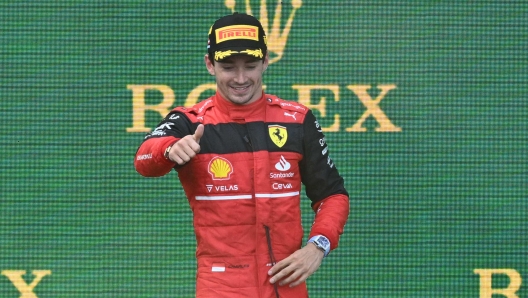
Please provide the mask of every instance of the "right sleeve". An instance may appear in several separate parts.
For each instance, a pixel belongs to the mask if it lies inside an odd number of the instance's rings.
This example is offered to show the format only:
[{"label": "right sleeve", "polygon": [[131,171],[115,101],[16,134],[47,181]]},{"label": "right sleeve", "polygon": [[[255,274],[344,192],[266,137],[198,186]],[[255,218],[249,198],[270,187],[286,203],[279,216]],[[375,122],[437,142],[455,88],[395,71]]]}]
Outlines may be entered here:
[{"label": "right sleeve", "polygon": [[189,119],[183,114],[174,110],[166,116],[153,131],[146,135],[143,142],[138,149],[135,156],[134,165],[137,172],[143,176],[148,177],[160,177],[170,172],[175,165],[175,163],[165,158],[164,153],[167,147],[173,144],[185,136],[193,133],[193,125]]}]

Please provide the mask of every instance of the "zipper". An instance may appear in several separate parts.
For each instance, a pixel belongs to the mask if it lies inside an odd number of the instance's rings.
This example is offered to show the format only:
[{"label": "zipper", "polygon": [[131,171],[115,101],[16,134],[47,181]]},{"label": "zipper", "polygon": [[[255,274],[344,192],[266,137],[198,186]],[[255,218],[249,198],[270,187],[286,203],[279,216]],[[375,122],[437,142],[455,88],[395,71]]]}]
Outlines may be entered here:
[{"label": "zipper", "polygon": [[252,149],[253,149],[252,144],[248,136],[249,135],[245,135],[243,138],[243,139],[251,148]]},{"label": "zipper", "polygon": [[[271,243],[270,230],[268,226],[264,225],[264,227],[266,234],[267,243],[268,249],[268,253],[270,258],[271,264],[273,267],[276,263],[276,260],[274,255]],[[278,291],[278,288],[277,283],[273,283],[274,287],[275,294],[277,298],[280,298]]]}]

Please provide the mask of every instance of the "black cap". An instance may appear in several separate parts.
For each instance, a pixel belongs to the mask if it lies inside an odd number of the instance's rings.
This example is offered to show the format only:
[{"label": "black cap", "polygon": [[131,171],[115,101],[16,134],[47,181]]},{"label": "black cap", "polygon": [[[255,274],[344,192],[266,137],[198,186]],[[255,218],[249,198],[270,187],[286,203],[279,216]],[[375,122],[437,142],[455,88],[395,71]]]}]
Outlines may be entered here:
[{"label": "black cap", "polygon": [[247,55],[263,59],[266,55],[267,49],[265,32],[260,22],[254,17],[250,15],[235,12],[234,14],[225,16],[216,21],[209,30],[208,51],[209,56],[214,58],[215,61],[220,61],[232,55]]}]

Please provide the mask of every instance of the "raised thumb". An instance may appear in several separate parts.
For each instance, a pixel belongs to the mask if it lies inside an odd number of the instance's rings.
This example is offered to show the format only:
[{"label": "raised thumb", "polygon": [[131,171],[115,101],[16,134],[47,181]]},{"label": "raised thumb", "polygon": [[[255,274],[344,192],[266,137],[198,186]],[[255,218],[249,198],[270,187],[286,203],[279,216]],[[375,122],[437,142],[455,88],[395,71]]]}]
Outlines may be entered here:
[{"label": "raised thumb", "polygon": [[193,136],[193,137],[198,144],[203,135],[204,131],[204,126],[203,124],[199,124]]}]

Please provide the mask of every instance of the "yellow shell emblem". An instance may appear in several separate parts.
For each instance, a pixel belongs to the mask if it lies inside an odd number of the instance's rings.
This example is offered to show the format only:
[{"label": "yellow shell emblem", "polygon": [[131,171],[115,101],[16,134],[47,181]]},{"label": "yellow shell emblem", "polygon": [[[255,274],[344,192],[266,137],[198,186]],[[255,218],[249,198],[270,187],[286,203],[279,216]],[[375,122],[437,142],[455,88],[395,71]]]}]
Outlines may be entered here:
[{"label": "yellow shell emblem", "polygon": [[286,127],[281,126],[277,125],[269,125],[268,127],[269,135],[274,144],[278,146],[279,148],[283,146],[286,143],[288,135]]},{"label": "yellow shell emblem", "polygon": [[233,171],[233,168],[231,164],[227,159],[220,157],[217,156],[212,159],[209,164],[208,169],[209,172],[214,180],[226,180],[230,179],[230,176]]}]

